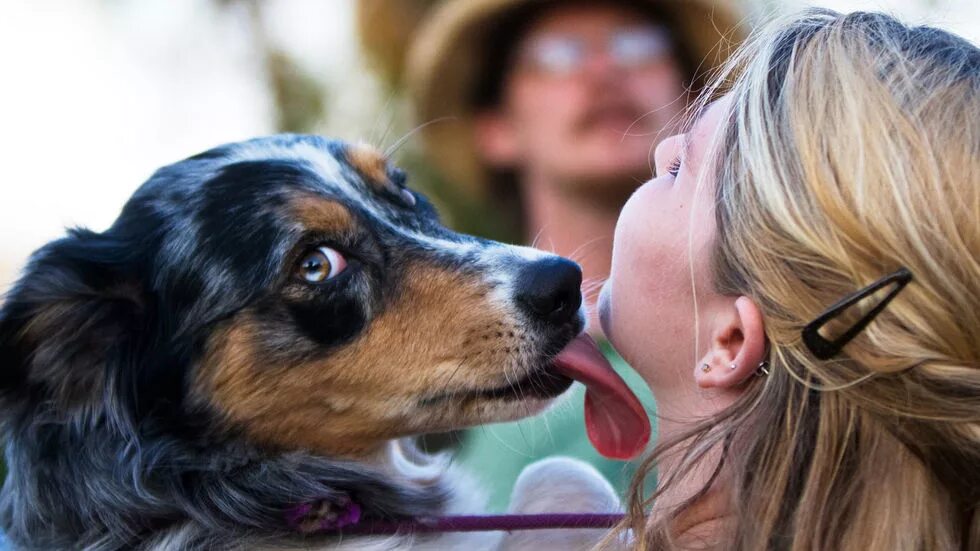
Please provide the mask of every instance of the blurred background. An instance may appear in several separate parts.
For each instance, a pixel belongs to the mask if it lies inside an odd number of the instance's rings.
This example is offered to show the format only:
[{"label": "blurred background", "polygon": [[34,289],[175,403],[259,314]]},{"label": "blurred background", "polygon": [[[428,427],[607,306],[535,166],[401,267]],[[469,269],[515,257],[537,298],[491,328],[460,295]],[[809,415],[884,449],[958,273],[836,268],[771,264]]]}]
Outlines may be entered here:
[{"label": "blurred background", "polygon": [[[48,0],[3,0],[0,11],[0,229],[0,292],[8,287],[31,251],[75,224],[101,230],[112,222],[126,198],[156,168],[224,142],[281,131],[313,132],[388,146],[410,130],[403,97],[382,78],[373,74],[371,64],[359,51],[353,0]],[[810,4],[842,10],[873,9],[888,11],[909,21],[940,25],[976,42],[980,41],[980,3],[976,0],[749,0],[756,15],[794,10]],[[417,152],[417,144],[410,138],[398,155],[413,169],[416,185],[431,179]],[[476,216],[457,216],[456,226],[479,232],[495,223]]]}]

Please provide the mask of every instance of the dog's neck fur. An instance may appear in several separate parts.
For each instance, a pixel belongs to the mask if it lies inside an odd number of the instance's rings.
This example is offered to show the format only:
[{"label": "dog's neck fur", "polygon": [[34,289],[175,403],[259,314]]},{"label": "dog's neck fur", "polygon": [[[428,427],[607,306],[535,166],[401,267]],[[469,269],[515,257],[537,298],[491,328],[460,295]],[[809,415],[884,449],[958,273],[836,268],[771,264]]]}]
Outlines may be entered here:
[{"label": "dog's neck fur", "polygon": [[359,504],[366,517],[390,519],[442,514],[447,500],[447,489],[438,464],[426,464],[402,443],[391,442],[367,462],[338,460],[301,452],[274,454],[257,450],[234,438],[202,447],[164,436],[124,434],[108,420],[83,424],[41,421],[46,416],[35,414],[19,418],[30,419],[25,426],[8,427],[7,456],[10,474],[0,496],[0,520],[10,541],[31,548],[60,549],[64,548],[113,549],[150,547],[176,530],[182,532],[182,541],[190,547],[232,548],[246,541],[290,541],[300,536],[285,523],[285,511],[298,504],[346,493]]}]

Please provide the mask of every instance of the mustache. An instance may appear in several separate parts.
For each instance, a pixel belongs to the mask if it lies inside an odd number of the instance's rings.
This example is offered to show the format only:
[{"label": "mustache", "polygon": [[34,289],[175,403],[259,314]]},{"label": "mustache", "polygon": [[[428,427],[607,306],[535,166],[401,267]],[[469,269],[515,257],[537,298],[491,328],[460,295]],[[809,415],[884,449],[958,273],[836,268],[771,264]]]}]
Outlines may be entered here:
[{"label": "mustache", "polygon": [[[649,114],[649,110],[629,101],[620,101],[601,101],[592,103],[573,123],[572,130],[576,132],[583,132],[591,130],[608,118],[613,117],[629,121],[628,125],[642,125],[643,121]],[[628,129],[624,125],[623,132]]]}]

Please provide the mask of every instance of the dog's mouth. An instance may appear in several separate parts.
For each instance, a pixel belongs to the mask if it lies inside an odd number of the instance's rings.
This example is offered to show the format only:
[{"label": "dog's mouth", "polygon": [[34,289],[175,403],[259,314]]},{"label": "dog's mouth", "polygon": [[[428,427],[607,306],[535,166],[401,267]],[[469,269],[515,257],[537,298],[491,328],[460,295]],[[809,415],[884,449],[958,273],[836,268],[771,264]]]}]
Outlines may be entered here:
[{"label": "dog's mouth", "polygon": [[585,419],[588,435],[595,448],[604,456],[619,459],[629,459],[643,450],[650,438],[651,428],[645,409],[623,380],[612,367],[591,337],[584,333],[569,342],[559,354],[546,363],[546,367],[535,370],[518,380],[503,386],[482,390],[442,393],[422,401],[421,405],[428,407],[449,401],[486,400],[503,400],[522,401],[554,398],[569,388],[574,380],[586,385],[585,408]]},{"label": "dog's mouth", "polygon": [[574,380],[557,372],[550,366],[543,369],[539,369],[509,384],[499,387],[483,390],[470,391],[451,395],[441,395],[434,400],[440,401],[455,397],[462,400],[473,399],[502,400],[506,401],[536,399],[548,399],[556,397],[563,393],[573,384]]},{"label": "dog's mouth", "polygon": [[553,369],[557,373],[583,383],[586,387],[585,404],[585,423],[589,438],[596,450],[606,457],[617,459],[629,459],[641,452],[649,441],[651,430],[649,419],[642,404],[625,382],[614,369],[591,337],[583,333],[569,343],[554,360]]}]

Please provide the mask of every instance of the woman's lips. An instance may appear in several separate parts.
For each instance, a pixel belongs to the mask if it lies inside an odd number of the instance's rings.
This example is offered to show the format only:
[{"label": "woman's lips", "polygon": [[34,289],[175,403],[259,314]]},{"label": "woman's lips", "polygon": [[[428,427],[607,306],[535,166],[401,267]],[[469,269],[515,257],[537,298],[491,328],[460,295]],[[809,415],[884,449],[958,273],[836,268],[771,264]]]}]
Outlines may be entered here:
[{"label": "woman's lips", "polygon": [[612,288],[611,279],[607,279],[602,285],[597,302],[598,319],[603,333],[612,342],[611,332],[612,334],[611,317],[611,296]]}]

